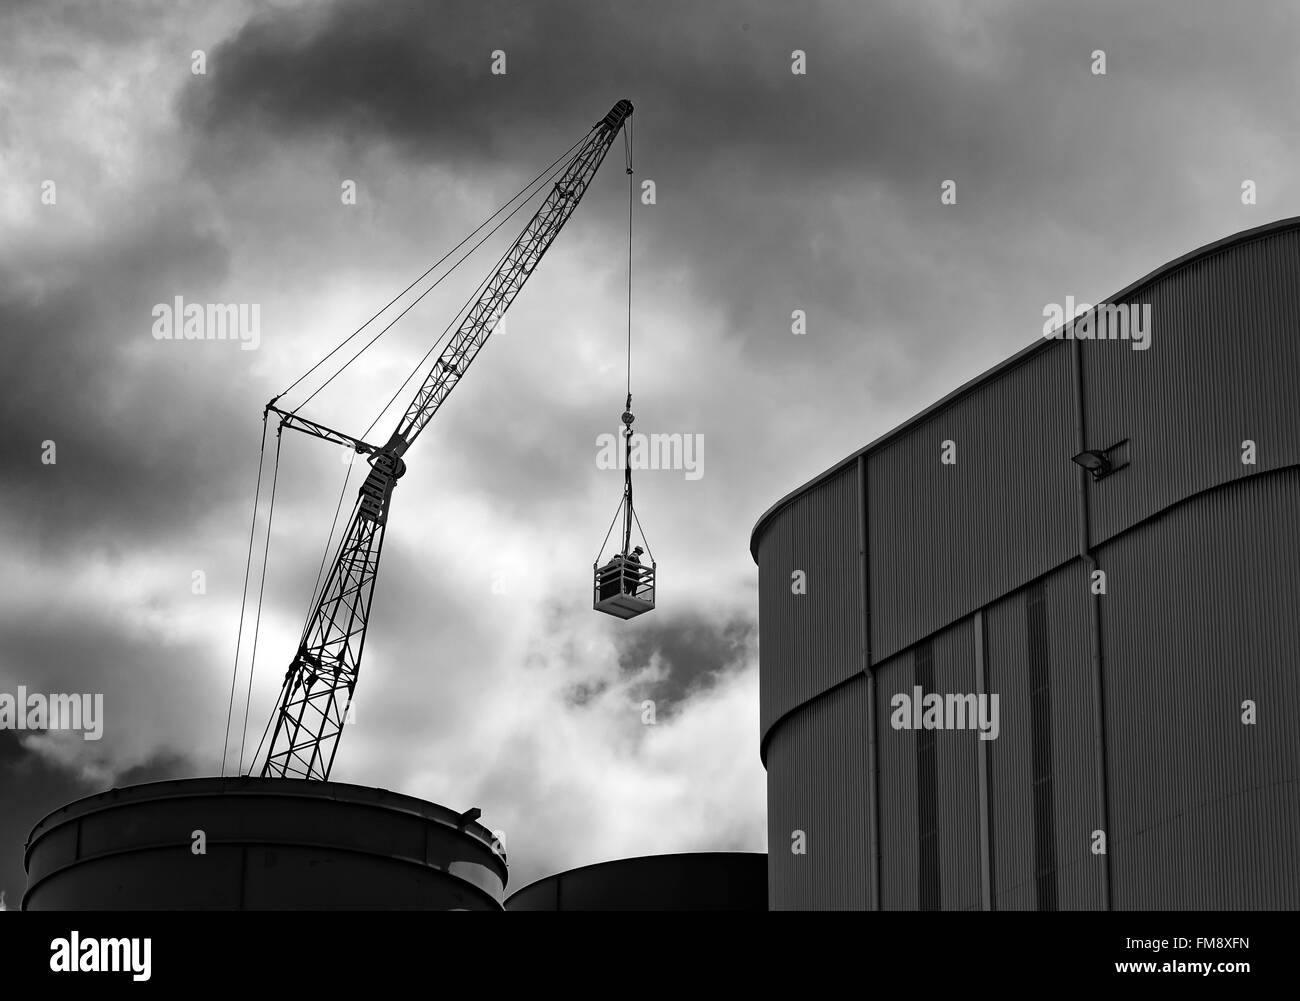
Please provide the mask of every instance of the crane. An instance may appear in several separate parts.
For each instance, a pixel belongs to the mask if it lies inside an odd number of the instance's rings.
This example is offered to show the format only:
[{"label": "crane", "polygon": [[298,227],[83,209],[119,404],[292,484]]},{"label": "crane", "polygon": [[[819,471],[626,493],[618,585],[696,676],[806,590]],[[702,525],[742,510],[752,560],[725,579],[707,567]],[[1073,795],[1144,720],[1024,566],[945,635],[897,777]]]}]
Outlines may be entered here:
[{"label": "crane", "polygon": [[268,403],[264,412],[278,414],[281,425],[347,447],[366,457],[370,469],[358,493],[353,510],[317,602],[308,617],[297,651],[285,674],[273,719],[274,728],[261,771],[261,776],[328,780],[359,673],[394,487],[407,468],[403,457],[464,376],[479,351],[577,206],[634,107],[621,99],[588,133],[546,195],[540,207],[499,262],[422,383],[391,436],[383,445],[371,444],[277,407],[278,396]]}]

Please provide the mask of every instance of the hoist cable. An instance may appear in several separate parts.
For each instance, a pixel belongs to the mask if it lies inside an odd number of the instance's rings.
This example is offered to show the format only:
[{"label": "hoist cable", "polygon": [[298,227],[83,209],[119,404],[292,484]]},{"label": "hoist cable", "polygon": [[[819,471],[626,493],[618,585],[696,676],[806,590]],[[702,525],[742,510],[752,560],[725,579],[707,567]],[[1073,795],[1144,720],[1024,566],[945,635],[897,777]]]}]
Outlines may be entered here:
[{"label": "hoist cable", "polygon": [[[370,433],[379,422],[383,415],[392,405],[410,382],[413,377],[420,371],[430,355],[445,341],[450,333],[458,327],[461,316],[466,313],[487,283],[490,278],[484,280],[480,285],[474,296],[468,303],[466,303],[456,315],[452,322],[446,327],[442,333],[416,364],[409,375],[398,388],[390,399],[379,412],[367,428],[362,434],[363,439],[369,436]],[[351,467],[345,477],[336,506],[336,510],[324,548],[321,562],[318,569],[318,573],[312,594],[312,600],[307,612],[307,617],[301,641],[305,641],[308,632],[310,628],[312,613],[316,606],[320,596],[318,592],[321,586],[321,581],[325,565],[333,545],[335,530],[338,524],[338,517],[341,512],[341,507],[343,500],[346,495],[347,485],[349,481],[351,473]],[[306,404],[330,382],[358,357],[367,348],[394,324],[425,295],[435,287],[437,283],[435,283],[418,298],[405,310],[378,334],[331,377],[299,406],[294,412]],[[494,227],[482,240],[454,265],[448,271],[443,277],[444,278],[480,246],[489,238],[507,221],[533,197],[539,192],[534,191],[524,202],[522,202]],[[559,160],[552,163],[539,177],[549,173],[551,175],[544,179],[548,182],[558,171],[554,169]],[[527,187],[531,187],[537,182],[538,178],[536,176]],[[456,246],[461,246],[466,241],[463,241]],[[501,261],[505,259],[505,255],[502,255]],[[570,152],[577,146],[571,147]],[[512,197],[511,201],[516,200]],[[494,269],[493,275],[497,269]]]},{"label": "hoist cable", "polygon": [[630,397],[630,382],[632,331],[632,267],[633,245],[633,207],[635,200],[635,185],[632,160],[632,123],[633,119],[629,118],[624,131],[625,143],[626,170],[629,183],[628,218],[628,283],[627,306],[627,390]]},{"label": "hoist cable", "polygon": [[630,455],[632,432],[631,425],[627,425],[625,432],[625,487],[624,500],[625,504],[624,519],[623,554],[627,554],[630,544],[633,507],[632,475],[632,467]]},{"label": "hoist cable", "polygon": [[389,308],[414,288],[507,207],[522,195],[559,162],[570,156],[586,139],[585,135],[530,181],[475,229],[449,250],[420,276],[392,299],[373,316],[345,338],[297,379],[279,395],[277,399],[284,396],[295,388]]},{"label": "hoist cable", "polygon": [[[489,278],[481,282],[473,297],[467,302],[455,316],[450,324],[446,327],[442,333],[416,364],[409,375],[398,388],[390,399],[378,413],[367,428],[361,435],[363,439],[368,437],[370,433],[379,422],[387,411],[397,399],[410,382],[420,371],[429,357],[448,337],[451,332],[458,327],[462,316],[469,310],[477,299],[482,290],[490,279],[490,274]],[[323,551],[322,558],[318,569],[318,573],[312,594],[312,599],[308,609],[303,633],[301,638],[301,642],[305,642],[310,628],[313,611],[316,607],[319,599],[322,595],[318,592],[321,586],[324,569],[333,546],[334,540],[334,533],[338,525],[339,516],[343,500],[346,495],[347,486],[351,475],[351,467],[342,485],[335,512]],[[367,348],[394,324],[411,308],[419,301],[419,297],[414,302],[378,334],[343,366],[328,380],[301,404],[299,404],[299,409],[307,403],[314,396],[322,390],[335,377],[339,374],[358,357]],[[517,206],[503,219],[481,240],[445,274],[441,277],[445,278],[448,275],[467,257],[471,254],[489,238],[530,200],[542,189],[539,186],[538,191],[534,191],[531,195]],[[554,169],[561,158],[556,160],[526,186],[525,191],[537,183],[538,179],[544,177],[543,184],[551,179],[563,169],[567,168],[567,163],[560,170]],[[423,293],[420,298],[436,287],[436,283]],[[576,145],[563,155],[566,156],[576,148]],[[505,254],[503,254],[498,264],[499,269],[500,261],[505,261]],[[514,201],[519,196],[517,195],[509,201]],[[492,274],[495,274],[497,269],[494,268]],[[456,246],[461,246],[465,241],[462,242]],[[499,214],[500,210],[493,215]],[[505,203],[509,206],[510,202]],[[475,235],[471,232],[470,236]],[[453,248],[453,252],[457,248]]]},{"label": "hoist cable", "polygon": [[242,773],[242,764],[247,735],[247,726],[258,640],[269,552],[269,546],[275,502],[282,433],[282,427],[277,429],[277,443],[269,505],[264,554],[252,649],[250,664],[249,678],[238,772]]},{"label": "hoist cable", "polygon": [[[628,192],[628,250],[627,283],[627,343],[626,354],[627,376],[627,417],[631,416],[631,393],[630,382],[632,339],[632,286],[633,264],[633,208],[635,200],[635,183],[633,165],[632,119],[628,118],[624,130],[625,162],[629,185]],[[622,553],[626,556],[630,543],[633,512],[631,448],[632,428],[630,420],[625,426],[625,464],[624,525]]]},{"label": "hoist cable", "polygon": [[247,598],[248,584],[256,523],[260,497],[260,487],[264,462],[267,421],[267,414],[264,410],[261,448],[259,452],[259,460],[257,480],[246,560],[246,565],[241,602],[241,607],[231,687],[220,774],[224,777],[224,770],[227,757],[234,696],[236,688],[239,657],[242,641],[242,631]]}]

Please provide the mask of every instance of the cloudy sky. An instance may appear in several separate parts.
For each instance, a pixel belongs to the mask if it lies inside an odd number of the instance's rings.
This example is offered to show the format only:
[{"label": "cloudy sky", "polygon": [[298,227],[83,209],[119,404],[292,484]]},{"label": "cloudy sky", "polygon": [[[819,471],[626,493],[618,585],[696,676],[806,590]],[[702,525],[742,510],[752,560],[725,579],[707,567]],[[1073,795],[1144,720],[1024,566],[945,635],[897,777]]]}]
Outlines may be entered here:
[{"label": "cloudy sky", "polygon": [[[753,521],[777,497],[1034,339],[1047,301],[1098,300],[1197,245],[1298,211],[1297,10],[1293,2],[895,3],[584,2],[10,3],[0,10],[0,511],[6,551],[0,610],[0,692],[103,692],[105,736],[0,731],[0,888],[17,904],[24,835],[44,811],[110,785],[220,771],[263,406],[571,144],[620,97],[634,102],[636,178],[655,181],[656,204],[636,206],[633,390],[639,430],[703,435],[703,477],[665,469],[639,474],[637,507],[660,567],[660,608],[627,624],[591,611],[589,570],[621,491],[620,473],[597,468],[597,435],[614,430],[623,405],[627,190],[621,142],[473,370],[411,452],[394,505],[357,701],[332,777],[482,810],[510,849],[512,889],[548,872],[610,858],[675,850],[764,850],[764,774],[758,758],[756,574],[746,548]],[[248,729],[247,766],[300,630],[345,468],[329,445],[286,432]],[[526,218],[523,214],[301,412],[358,435],[377,415]],[[154,305],[183,301],[260,305],[260,345],[154,339]],[[238,758],[249,664],[240,663],[229,770]],[[792,311],[806,311],[807,335],[791,334]],[[383,441],[399,415],[389,412],[371,437]],[[656,725],[642,724],[642,700],[656,701]],[[1242,181],[1256,182],[1256,205],[1242,204]],[[941,203],[943,181],[956,181],[956,204]]]}]

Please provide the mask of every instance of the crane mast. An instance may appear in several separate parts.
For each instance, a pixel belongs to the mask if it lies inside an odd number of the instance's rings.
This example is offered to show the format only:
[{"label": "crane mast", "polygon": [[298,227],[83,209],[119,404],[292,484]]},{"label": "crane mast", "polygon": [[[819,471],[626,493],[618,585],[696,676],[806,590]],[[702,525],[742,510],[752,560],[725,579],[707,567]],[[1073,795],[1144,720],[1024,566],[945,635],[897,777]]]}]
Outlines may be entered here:
[{"label": "crane mast", "polygon": [[628,100],[620,100],[591,130],[547,194],[541,206],[499,262],[433,366],[387,443],[378,448],[299,419],[320,437],[351,442],[359,453],[369,452],[370,470],[363,484],[318,601],[308,618],[297,652],[284,677],[262,776],[328,779],[357,681],[393,490],[406,468],[403,456],[455,388],[579,202],[633,108]]}]

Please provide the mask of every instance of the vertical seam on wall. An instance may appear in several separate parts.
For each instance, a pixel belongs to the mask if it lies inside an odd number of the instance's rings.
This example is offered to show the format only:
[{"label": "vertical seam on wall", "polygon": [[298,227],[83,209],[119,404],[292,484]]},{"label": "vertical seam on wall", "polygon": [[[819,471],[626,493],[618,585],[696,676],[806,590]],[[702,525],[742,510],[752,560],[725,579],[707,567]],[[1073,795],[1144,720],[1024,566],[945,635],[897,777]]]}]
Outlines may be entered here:
[{"label": "vertical seam on wall", "polygon": [[870,626],[869,545],[866,456],[858,456],[858,497],[860,616],[862,666],[867,682],[868,775],[869,837],[869,909],[881,910],[879,831],[878,732],[876,713],[876,682],[872,664]]},{"label": "vertical seam on wall", "polygon": [[[917,827],[917,894],[918,910],[942,910],[941,862],[939,848],[937,733],[935,729],[923,726],[915,728]],[[934,651],[930,640],[918,646],[914,654],[914,711],[927,695],[935,691]]]},{"label": "vertical seam on wall", "polygon": [[1040,580],[1025,590],[1028,666],[1030,698],[1031,758],[1032,797],[1034,817],[1034,868],[1037,909],[1054,911],[1058,909],[1053,738],[1051,699],[1051,653],[1048,634],[1047,608],[1044,582]]},{"label": "vertical seam on wall", "polygon": [[[1105,841],[1106,851],[1102,858],[1102,910],[1110,910],[1112,898],[1112,868],[1110,850],[1113,843],[1108,818],[1108,792],[1103,671],[1103,651],[1101,643],[1101,616],[1099,596],[1092,593],[1089,569],[1100,570],[1099,563],[1092,550],[1086,472],[1081,467],[1078,471],[1078,539],[1079,557],[1085,572],[1085,598],[1089,603],[1090,628],[1089,632],[1092,672],[1094,764],[1097,818]],[[1075,409],[1076,455],[1086,449],[1084,380],[1080,340],[1070,341]]]},{"label": "vertical seam on wall", "polygon": [[[981,893],[982,910],[993,911],[993,820],[990,810],[991,795],[990,784],[991,777],[989,757],[989,741],[981,740],[978,731],[974,737],[977,754],[978,790],[980,805]],[[986,657],[987,653],[986,630],[984,609],[975,611],[974,622],[975,660],[977,700],[987,698],[988,692]]]}]

